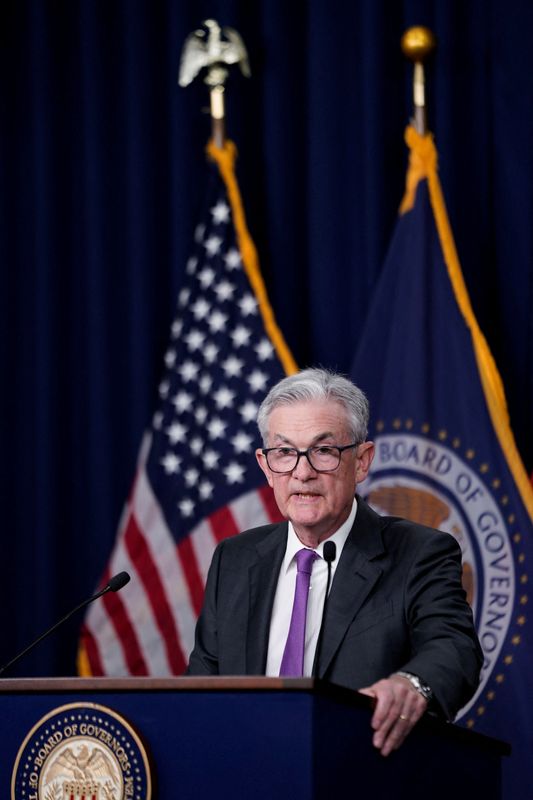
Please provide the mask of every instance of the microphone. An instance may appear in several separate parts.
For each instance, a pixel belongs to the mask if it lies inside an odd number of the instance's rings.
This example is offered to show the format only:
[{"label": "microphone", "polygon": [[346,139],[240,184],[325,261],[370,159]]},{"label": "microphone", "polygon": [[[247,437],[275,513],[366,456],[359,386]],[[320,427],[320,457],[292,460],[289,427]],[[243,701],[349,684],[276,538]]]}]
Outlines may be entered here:
[{"label": "microphone", "polygon": [[319,661],[322,647],[323,631],[329,591],[331,583],[331,566],[336,557],[336,544],[329,540],[325,542],[323,549],[323,557],[327,564],[328,572],[326,589],[323,606],[321,623],[319,633],[315,655],[313,673],[313,678],[317,678],[319,669]]},{"label": "microphone", "polygon": [[34,648],[38,644],[47,637],[79,610],[88,605],[109,591],[116,592],[122,589],[130,580],[130,576],[127,572],[123,571],[112,577],[104,588],[88,599],[85,600],[73,609],[50,628],[41,635],[0,669],[1,676],[6,670],[17,662]]},{"label": "microphone", "polygon": [[332,541],[329,540],[325,542],[323,550],[323,556],[328,565],[328,580],[330,580],[331,574],[331,565],[334,561],[336,557],[336,544]]},{"label": "microphone", "polygon": [[130,580],[130,575],[126,571],[122,571],[110,579],[106,587],[93,597],[85,602],[89,603],[96,599],[105,593],[109,591],[116,592],[120,591]]}]

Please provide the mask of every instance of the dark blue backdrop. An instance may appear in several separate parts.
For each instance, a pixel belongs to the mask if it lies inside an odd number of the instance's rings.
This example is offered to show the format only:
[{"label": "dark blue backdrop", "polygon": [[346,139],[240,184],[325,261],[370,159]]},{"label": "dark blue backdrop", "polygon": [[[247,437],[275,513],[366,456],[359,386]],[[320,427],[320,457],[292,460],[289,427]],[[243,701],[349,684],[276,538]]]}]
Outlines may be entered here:
[{"label": "dark blue backdrop", "polygon": [[[529,0],[411,1],[358,0],[202,2],[133,0],[10,0],[0,9],[0,363],[1,367],[0,420],[2,508],[0,606],[0,663],[93,589],[105,565],[132,476],[142,431],[150,418],[170,321],[204,188],[204,146],[209,130],[203,86],[179,90],[176,79],[183,40],[207,15],[238,28],[248,45],[253,76],[250,81],[234,75],[228,91],[228,129],[240,149],[239,176],[250,223],[277,318],[300,365],[319,362],[348,371],[387,248],[402,190],[406,160],[402,134],[410,112],[410,70],[400,53],[399,38],[408,25],[426,23],[438,34],[439,52],[429,72],[430,121],[441,155],[441,176],[472,302],[504,377],[515,435],[528,469],[533,469],[532,378],[533,244],[533,5]],[[79,619],[25,660],[13,674],[72,674]]]}]

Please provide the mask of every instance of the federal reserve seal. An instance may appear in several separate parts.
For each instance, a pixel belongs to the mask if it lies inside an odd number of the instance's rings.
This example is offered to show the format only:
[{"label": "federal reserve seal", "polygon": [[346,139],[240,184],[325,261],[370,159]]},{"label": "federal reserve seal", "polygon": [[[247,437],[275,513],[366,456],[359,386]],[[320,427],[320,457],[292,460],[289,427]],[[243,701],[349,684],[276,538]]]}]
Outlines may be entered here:
[{"label": "federal reserve seal", "polygon": [[147,756],[143,744],[129,723],[113,710],[93,703],[73,703],[56,708],[39,720],[26,737],[19,750],[12,775],[11,800],[133,800],[150,800],[152,783]]},{"label": "federal reserve seal", "polygon": [[429,436],[429,426],[421,426],[420,434],[415,432],[412,423],[406,425],[407,430],[401,431],[402,424],[397,420],[395,431],[386,432],[381,422],[375,439],[376,454],[370,475],[361,487],[362,494],[378,512],[402,517],[451,533],[461,546],[463,561],[463,585],[473,612],[478,634],[484,653],[484,661],[479,688],[470,702],[458,715],[458,719],[471,713],[466,725],[472,728],[476,716],[485,713],[485,700],[494,698],[496,685],[503,681],[502,666],[512,664],[512,656],[505,651],[511,643],[513,647],[520,643],[520,616],[516,614],[515,602],[518,586],[517,572],[520,556],[515,551],[521,540],[508,499],[501,491],[498,477],[491,474],[489,465],[478,460],[473,450],[463,447],[459,439],[439,430],[435,436]]}]

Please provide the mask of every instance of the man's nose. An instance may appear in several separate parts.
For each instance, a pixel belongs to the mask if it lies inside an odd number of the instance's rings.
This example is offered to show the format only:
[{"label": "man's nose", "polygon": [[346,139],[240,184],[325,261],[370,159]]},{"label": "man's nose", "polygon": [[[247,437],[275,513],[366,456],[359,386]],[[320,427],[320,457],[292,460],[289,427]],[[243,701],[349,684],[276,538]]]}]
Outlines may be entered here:
[{"label": "man's nose", "polygon": [[306,455],[301,455],[298,461],[297,465],[293,471],[293,476],[300,480],[306,480],[315,476],[316,472],[311,465]]}]

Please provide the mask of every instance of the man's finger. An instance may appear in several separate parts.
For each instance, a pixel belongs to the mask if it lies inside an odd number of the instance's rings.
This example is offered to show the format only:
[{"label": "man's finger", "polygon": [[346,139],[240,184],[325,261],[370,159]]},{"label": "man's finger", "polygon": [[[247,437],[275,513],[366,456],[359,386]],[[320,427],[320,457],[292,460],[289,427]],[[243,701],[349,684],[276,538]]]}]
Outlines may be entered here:
[{"label": "man's finger", "polygon": [[377,702],[371,722],[372,727],[375,731],[373,739],[373,743],[377,748],[381,749],[391,730],[393,728],[402,712],[404,702],[403,693],[395,692],[387,682],[383,681],[381,686],[376,685],[376,694]]},{"label": "man's finger", "polygon": [[404,679],[395,676],[359,690],[363,693],[375,698],[376,703],[371,723],[374,730],[373,741],[374,746],[385,756],[399,747],[426,709],[427,703],[425,699],[410,686],[409,682]]},{"label": "man's finger", "polygon": [[394,723],[389,729],[388,733],[382,742],[381,749],[382,756],[388,756],[393,750],[398,749],[425,711],[426,701],[413,695],[407,698],[401,711]]}]

